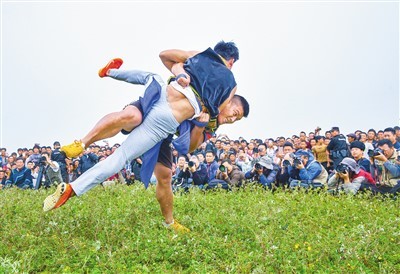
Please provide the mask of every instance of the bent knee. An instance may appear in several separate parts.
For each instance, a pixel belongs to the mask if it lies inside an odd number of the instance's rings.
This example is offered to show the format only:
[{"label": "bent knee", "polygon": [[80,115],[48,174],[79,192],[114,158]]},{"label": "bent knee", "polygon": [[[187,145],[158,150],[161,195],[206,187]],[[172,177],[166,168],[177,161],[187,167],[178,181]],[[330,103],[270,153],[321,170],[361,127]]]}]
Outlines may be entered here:
[{"label": "bent knee", "polygon": [[138,108],[133,106],[128,106],[122,111],[121,111],[119,116],[120,120],[124,125],[124,129],[128,130],[131,129],[132,129],[137,126],[142,122],[142,114]]}]

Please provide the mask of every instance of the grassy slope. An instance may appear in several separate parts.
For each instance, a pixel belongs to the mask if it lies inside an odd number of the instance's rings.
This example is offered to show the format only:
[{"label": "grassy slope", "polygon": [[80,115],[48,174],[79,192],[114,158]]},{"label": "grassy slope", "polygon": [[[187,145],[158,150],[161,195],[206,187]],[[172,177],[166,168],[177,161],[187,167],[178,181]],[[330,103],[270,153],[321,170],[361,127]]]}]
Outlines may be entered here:
[{"label": "grassy slope", "polygon": [[26,191],[15,189],[0,191],[0,272],[66,272],[109,272],[113,273],[136,272],[194,272],[198,273],[223,272],[241,273],[256,272],[319,272],[323,273],[376,272],[400,273],[400,200],[384,200],[375,198],[343,196],[338,197],[322,194],[297,192],[291,193],[277,192],[273,194],[260,188],[250,187],[243,190],[231,192],[220,191],[205,193],[195,189],[189,194],[177,195],[175,201],[175,215],[178,220],[193,231],[186,235],[176,235],[162,226],[158,204],[154,196],[154,187],[144,191],[141,186],[118,186],[104,190],[100,186],[80,198],[74,198],[61,208],[44,214],[41,209],[42,200],[54,190]]}]

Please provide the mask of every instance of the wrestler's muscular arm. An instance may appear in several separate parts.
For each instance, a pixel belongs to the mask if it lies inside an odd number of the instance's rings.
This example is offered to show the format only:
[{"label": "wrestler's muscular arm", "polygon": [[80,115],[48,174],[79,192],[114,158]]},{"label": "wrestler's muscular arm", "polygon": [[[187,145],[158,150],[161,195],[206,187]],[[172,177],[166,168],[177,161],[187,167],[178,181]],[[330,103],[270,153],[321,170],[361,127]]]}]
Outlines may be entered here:
[{"label": "wrestler's muscular arm", "polygon": [[[205,127],[194,126],[192,130],[191,131],[190,141],[189,152],[192,152],[197,148],[205,141],[204,138],[204,134],[203,134]],[[210,118],[209,114],[204,112],[201,112],[200,116],[197,119],[198,122],[209,122],[209,118]]]},{"label": "wrestler's muscular arm", "polygon": [[185,71],[183,67],[183,63],[189,58],[200,52],[198,51],[188,51],[173,49],[169,50],[162,51],[159,55],[160,59],[167,69],[171,71],[176,77],[180,74],[185,74],[186,78],[183,77],[178,79],[178,83],[182,86],[184,87],[188,86],[190,82],[190,78],[189,76]]}]

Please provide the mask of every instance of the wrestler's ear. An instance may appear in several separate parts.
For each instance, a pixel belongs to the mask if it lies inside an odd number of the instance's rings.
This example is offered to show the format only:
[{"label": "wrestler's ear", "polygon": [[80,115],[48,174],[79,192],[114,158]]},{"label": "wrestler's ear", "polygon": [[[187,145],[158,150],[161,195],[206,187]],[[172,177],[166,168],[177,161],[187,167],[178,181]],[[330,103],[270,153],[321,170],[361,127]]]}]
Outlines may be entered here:
[{"label": "wrestler's ear", "polygon": [[230,68],[231,70],[235,61],[234,58],[229,59],[227,62],[229,70]]}]

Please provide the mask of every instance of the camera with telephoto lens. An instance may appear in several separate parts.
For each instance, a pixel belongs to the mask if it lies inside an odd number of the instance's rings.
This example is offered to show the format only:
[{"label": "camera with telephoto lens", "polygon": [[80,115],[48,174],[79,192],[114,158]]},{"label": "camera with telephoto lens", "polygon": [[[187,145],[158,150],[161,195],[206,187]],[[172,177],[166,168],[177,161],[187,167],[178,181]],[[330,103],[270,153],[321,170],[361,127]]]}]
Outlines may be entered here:
[{"label": "camera with telephoto lens", "polygon": [[[290,153],[292,154],[289,154],[289,157],[293,159],[293,164],[292,166],[295,167],[300,164],[302,163],[301,157],[300,156],[296,156],[294,153]],[[291,164],[289,160],[284,160],[282,163],[284,167],[286,167],[291,166]]]},{"label": "camera with telephoto lens", "polygon": [[192,161],[189,161],[188,164],[189,169],[190,168],[194,166],[196,164]]},{"label": "camera with telephoto lens", "polygon": [[349,173],[349,169],[350,170],[348,166],[344,164],[340,164],[336,167],[336,171],[339,173]]},{"label": "camera with telephoto lens", "polygon": [[222,172],[226,172],[226,167],[225,166],[221,164],[219,167],[219,170]]},{"label": "camera with telephoto lens", "polygon": [[294,155],[293,155],[292,159],[293,157],[293,166],[298,166],[296,165],[302,164],[302,162],[301,157]]},{"label": "camera with telephoto lens", "polygon": [[45,156],[41,156],[39,163],[41,165],[46,165],[47,163],[47,158]]},{"label": "camera with telephoto lens", "polygon": [[373,157],[377,156],[381,154],[383,154],[383,150],[379,148],[377,148],[373,150],[369,149],[368,152],[367,151],[369,157]]},{"label": "camera with telephoto lens", "polygon": [[258,170],[262,170],[263,169],[260,163],[256,163],[254,166],[255,169]]},{"label": "camera with telephoto lens", "polygon": [[282,163],[284,167],[287,167],[291,165],[290,161],[288,160],[283,160],[283,162]]}]

